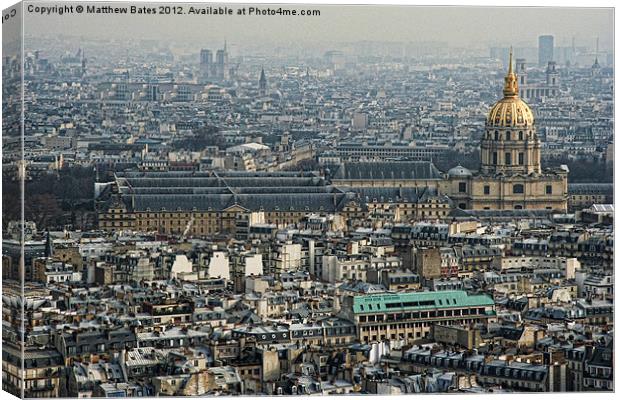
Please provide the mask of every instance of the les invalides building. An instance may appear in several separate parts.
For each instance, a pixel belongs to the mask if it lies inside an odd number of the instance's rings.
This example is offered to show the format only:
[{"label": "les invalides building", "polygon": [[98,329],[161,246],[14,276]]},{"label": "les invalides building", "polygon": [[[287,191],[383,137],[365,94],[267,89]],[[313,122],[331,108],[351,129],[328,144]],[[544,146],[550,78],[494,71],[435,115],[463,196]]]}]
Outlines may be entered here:
[{"label": "les invalides building", "polygon": [[460,166],[451,169],[448,173],[448,187],[444,190],[455,202],[458,208],[480,210],[487,209],[494,210],[519,209],[538,210],[543,209],[562,211],[567,209],[568,190],[567,183],[568,170],[563,168],[541,169],[541,143],[536,131],[534,114],[529,106],[520,98],[517,77],[513,70],[512,52],[511,50],[508,72],[504,80],[503,98],[492,107],[486,119],[485,130],[481,143],[481,164],[478,172],[474,173]]},{"label": "les invalides building", "polygon": [[517,77],[513,70],[511,53],[509,71],[505,78],[503,97],[489,111],[481,144],[481,164],[478,171],[473,172],[461,166],[454,167],[444,174],[429,161],[346,162],[331,166],[329,174],[323,175],[316,171],[133,171],[117,172],[113,182],[98,185],[99,228],[108,230],[129,229],[179,234],[185,231],[193,235],[203,235],[234,231],[241,219],[247,221],[262,213],[261,221],[280,226],[299,222],[309,213],[342,214],[346,219],[363,218],[365,214],[398,206],[401,220],[428,219],[451,219],[451,206],[466,210],[549,210],[566,212],[568,196],[567,179],[568,170],[560,168],[542,170],[541,165],[541,144],[536,132],[533,111],[519,96]]}]

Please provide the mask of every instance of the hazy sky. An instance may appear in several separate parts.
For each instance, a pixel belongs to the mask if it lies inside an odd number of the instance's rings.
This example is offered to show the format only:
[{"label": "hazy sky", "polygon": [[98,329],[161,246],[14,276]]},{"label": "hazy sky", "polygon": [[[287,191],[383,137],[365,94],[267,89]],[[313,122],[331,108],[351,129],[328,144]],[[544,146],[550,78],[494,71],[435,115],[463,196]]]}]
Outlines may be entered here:
[{"label": "hazy sky", "polygon": [[[539,34],[551,34],[556,36],[556,45],[569,45],[572,37],[576,37],[577,45],[590,45],[600,36],[600,50],[610,49],[613,45],[613,9],[575,8],[525,8],[380,6],[328,6],[324,5],[304,6],[293,4],[284,8],[293,9],[319,9],[322,13],[319,17],[248,16],[136,15],[89,15],[85,13],[79,15],[43,16],[25,12],[25,31],[38,35],[55,35],[61,33],[86,37],[99,37],[120,38],[128,40],[142,39],[171,39],[175,41],[224,41],[252,44],[258,41],[280,43],[301,42],[342,42],[363,40],[392,41],[442,41],[454,46],[506,44],[511,43],[517,46],[536,46]],[[157,3],[138,3],[144,6],[157,6]],[[235,10],[244,5],[228,4]],[[109,5],[123,6],[123,3],[103,3]],[[249,5],[266,9],[269,5]],[[189,4],[175,3],[187,9]],[[198,8],[207,4],[193,4]],[[55,5],[64,3],[37,3]]]}]

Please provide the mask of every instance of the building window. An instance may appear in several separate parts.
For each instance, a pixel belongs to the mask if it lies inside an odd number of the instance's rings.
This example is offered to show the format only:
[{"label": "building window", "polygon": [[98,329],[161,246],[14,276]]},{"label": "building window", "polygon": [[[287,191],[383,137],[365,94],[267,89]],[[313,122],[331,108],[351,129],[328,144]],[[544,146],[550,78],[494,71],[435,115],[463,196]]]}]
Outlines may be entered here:
[{"label": "building window", "polygon": [[514,208],[515,210],[519,210],[523,209],[523,206],[521,205],[515,205]]},{"label": "building window", "polygon": [[485,185],[484,188],[484,193],[485,195],[489,195],[490,193],[490,187],[489,185]]},{"label": "building window", "polygon": [[523,135],[523,131],[519,131],[518,136],[519,134],[519,140],[523,140],[524,136]]},{"label": "building window", "polygon": [[518,161],[519,165],[524,165],[524,153],[520,152],[519,154],[518,152]]},{"label": "building window", "polygon": [[465,203],[461,203],[457,206],[461,209],[466,209],[466,205]]},{"label": "building window", "polygon": [[552,194],[552,185],[546,185],[546,194]]},{"label": "building window", "polygon": [[513,194],[523,194],[524,192],[524,188],[522,184],[516,184],[514,185],[513,186]]},{"label": "building window", "polygon": [[495,131],[495,139],[496,141],[499,140],[499,132],[497,131]]},{"label": "building window", "polygon": [[466,192],[467,188],[467,186],[466,182],[459,182],[459,192],[462,193]]},{"label": "building window", "polygon": [[494,164],[496,165],[498,161],[498,159],[497,152],[494,152],[492,156],[493,161],[493,165]]},{"label": "building window", "polygon": [[506,165],[511,165],[512,163],[511,157],[511,153],[507,152],[506,154],[505,152],[505,161]]}]

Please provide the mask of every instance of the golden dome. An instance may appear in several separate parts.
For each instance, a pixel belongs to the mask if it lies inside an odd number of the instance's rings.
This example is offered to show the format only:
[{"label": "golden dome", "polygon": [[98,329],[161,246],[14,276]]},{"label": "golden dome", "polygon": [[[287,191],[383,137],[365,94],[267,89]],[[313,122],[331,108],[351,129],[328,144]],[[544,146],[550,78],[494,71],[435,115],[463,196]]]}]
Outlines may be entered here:
[{"label": "golden dome", "polygon": [[525,102],[519,98],[504,98],[497,102],[491,109],[487,118],[487,127],[495,128],[528,127],[533,126],[534,122],[533,112]]},{"label": "golden dome", "polygon": [[512,50],[511,48],[509,62],[509,69],[505,79],[504,89],[503,90],[504,98],[500,100],[491,108],[486,121],[487,127],[496,128],[527,127],[534,125],[534,117],[531,109],[519,96],[518,84],[516,75],[513,71],[512,64]]}]

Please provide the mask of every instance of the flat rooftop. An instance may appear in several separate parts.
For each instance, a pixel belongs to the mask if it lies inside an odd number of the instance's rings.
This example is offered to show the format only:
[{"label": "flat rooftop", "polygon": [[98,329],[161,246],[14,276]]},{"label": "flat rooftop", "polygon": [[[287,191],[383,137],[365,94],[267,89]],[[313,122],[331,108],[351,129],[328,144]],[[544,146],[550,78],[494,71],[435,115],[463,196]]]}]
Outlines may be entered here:
[{"label": "flat rooftop", "polygon": [[484,295],[470,295],[464,291],[437,291],[433,292],[417,292],[393,294],[378,294],[358,296],[354,297],[353,312],[357,314],[395,311],[441,309],[445,309],[470,306],[476,307],[493,306],[494,302],[491,297]]}]

